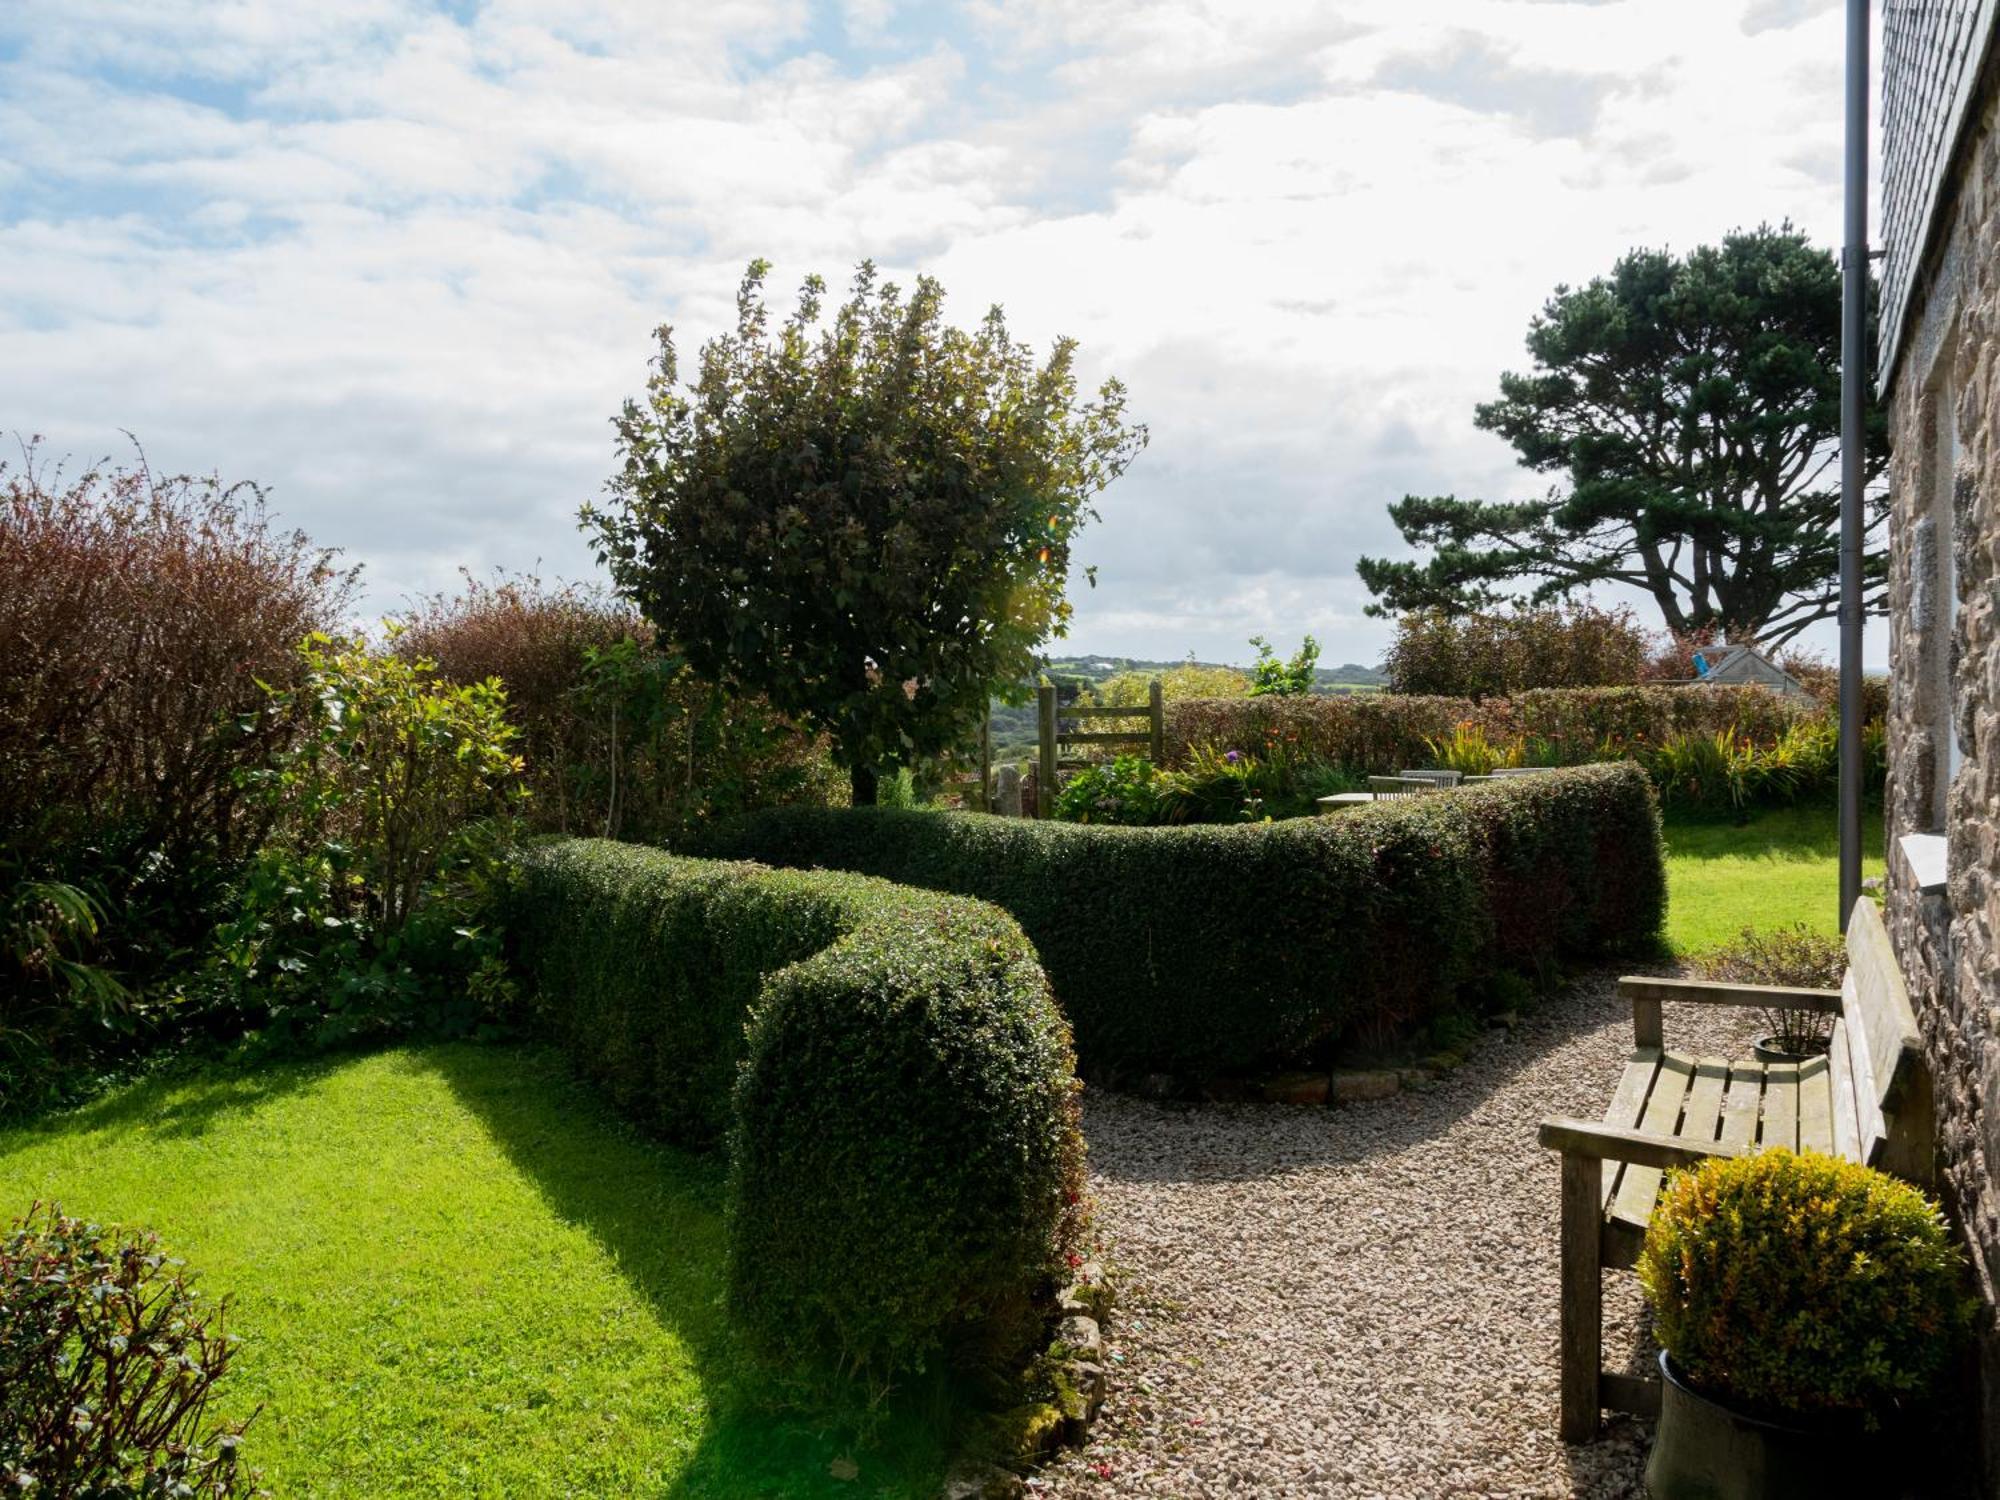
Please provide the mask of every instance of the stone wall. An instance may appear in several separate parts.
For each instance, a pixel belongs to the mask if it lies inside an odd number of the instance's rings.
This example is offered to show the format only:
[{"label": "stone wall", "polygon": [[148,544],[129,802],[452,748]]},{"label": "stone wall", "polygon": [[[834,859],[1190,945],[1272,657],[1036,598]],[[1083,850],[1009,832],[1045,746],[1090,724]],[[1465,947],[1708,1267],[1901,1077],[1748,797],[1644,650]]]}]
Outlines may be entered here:
[{"label": "stone wall", "polygon": [[[1974,104],[1974,121],[1943,198],[1938,246],[1918,282],[1892,390],[1891,669],[1887,911],[1889,928],[1917,1004],[1936,1084],[1938,1186],[1966,1235],[1988,1305],[1981,1357],[1988,1493],[2000,1497],[2000,1339],[1992,1312],[2000,1269],[2000,124],[1991,65]],[[1941,894],[1919,894],[1896,840],[1909,832],[1946,835],[1950,886]],[[1959,764],[1950,776],[1946,736],[1956,736]]]}]

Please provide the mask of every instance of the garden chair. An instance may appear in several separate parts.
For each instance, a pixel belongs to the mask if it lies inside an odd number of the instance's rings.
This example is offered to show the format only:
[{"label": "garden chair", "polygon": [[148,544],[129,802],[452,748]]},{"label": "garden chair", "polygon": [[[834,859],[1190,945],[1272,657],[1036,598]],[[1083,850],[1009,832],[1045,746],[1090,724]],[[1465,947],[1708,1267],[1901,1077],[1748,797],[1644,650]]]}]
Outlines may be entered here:
[{"label": "garden chair", "polygon": [[1463,779],[1463,773],[1457,770],[1437,769],[1403,769],[1397,773],[1399,779],[1415,779],[1428,781],[1440,788],[1451,788],[1460,785]]},{"label": "garden chair", "polygon": [[1396,800],[1415,797],[1434,793],[1440,789],[1436,782],[1418,777],[1371,775],[1368,779],[1370,792],[1375,800]]}]

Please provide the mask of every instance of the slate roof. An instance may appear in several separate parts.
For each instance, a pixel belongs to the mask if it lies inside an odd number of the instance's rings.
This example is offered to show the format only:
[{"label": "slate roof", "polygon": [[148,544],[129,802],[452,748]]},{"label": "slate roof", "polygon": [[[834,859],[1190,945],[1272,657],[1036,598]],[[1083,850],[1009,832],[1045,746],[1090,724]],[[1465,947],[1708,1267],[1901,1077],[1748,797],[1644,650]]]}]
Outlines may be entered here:
[{"label": "slate roof", "polygon": [[1882,131],[1880,234],[1885,254],[1878,345],[1880,380],[1887,385],[1906,330],[1905,321],[1932,230],[1941,208],[1941,193],[1977,81],[2000,18],[2000,0],[1885,0],[1882,9],[1881,121]]}]

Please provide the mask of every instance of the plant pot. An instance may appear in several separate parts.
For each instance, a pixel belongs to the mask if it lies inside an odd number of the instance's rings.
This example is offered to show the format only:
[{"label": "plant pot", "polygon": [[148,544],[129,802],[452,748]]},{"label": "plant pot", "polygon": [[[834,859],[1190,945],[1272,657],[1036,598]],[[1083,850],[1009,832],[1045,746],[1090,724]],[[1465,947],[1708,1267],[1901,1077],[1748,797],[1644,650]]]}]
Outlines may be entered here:
[{"label": "plant pot", "polygon": [[1753,1042],[1753,1051],[1758,1061],[1765,1063],[1801,1063],[1826,1054],[1826,1045],[1823,1041],[1816,1049],[1802,1053],[1792,1051],[1781,1046],[1775,1037],[1768,1035],[1756,1038]]},{"label": "plant pot", "polygon": [[1883,1435],[1864,1432],[1856,1421],[1785,1423],[1744,1414],[1687,1387],[1678,1377],[1665,1352],[1661,1353],[1662,1403],[1645,1482],[1652,1500],[1823,1500],[1836,1495],[1895,1495],[1901,1492],[1887,1482],[1889,1443]]}]

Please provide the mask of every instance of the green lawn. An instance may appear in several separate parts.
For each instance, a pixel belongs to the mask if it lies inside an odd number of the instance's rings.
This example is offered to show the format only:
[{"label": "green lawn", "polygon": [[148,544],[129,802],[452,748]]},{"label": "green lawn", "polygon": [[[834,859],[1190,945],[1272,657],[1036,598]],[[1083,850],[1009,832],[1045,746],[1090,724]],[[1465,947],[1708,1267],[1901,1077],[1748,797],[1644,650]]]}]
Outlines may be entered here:
[{"label": "green lawn", "polygon": [[[1677,952],[1699,952],[1732,938],[1746,926],[1767,927],[1801,921],[1830,934],[1837,931],[1838,883],[1837,869],[1838,833],[1834,809],[1815,807],[1771,810],[1756,816],[1746,827],[1669,819],[1666,830],[1670,900],[1666,937]],[[1864,878],[1883,871],[1883,824],[1879,808],[1863,814]]]},{"label": "green lawn", "polygon": [[[42,1197],[78,1215],[157,1228],[213,1294],[230,1293],[242,1348],[225,1388],[228,1415],[263,1406],[244,1449],[275,1495],[933,1496],[943,1458],[931,1423],[909,1412],[890,1418],[866,1448],[840,1422],[781,1414],[761,1397],[773,1387],[732,1346],[722,1310],[720,1165],[633,1139],[547,1053],[526,1047],[436,1046],[136,1085],[71,1115],[0,1134],[0,1220]],[[858,1463],[858,1479],[832,1478],[836,1458]]]}]

